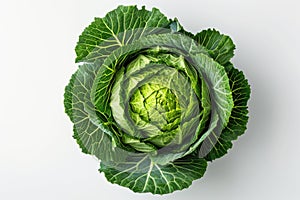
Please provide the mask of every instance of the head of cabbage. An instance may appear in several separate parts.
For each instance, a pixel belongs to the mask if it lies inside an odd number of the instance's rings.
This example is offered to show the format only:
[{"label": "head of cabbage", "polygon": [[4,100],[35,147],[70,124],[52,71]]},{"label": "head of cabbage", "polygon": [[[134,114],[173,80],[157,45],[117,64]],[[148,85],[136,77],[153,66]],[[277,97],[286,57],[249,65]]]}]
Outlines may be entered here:
[{"label": "head of cabbage", "polygon": [[247,102],[250,96],[250,87],[242,72],[233,67],[230,60],[233,56],[234,45],[231,39],[215,30],[208,29],[200,32],[195,35],[184,30],[177,20],[168,20],[156,7],[149,11],[144,8],[139,9],[135,6],[120,6],[102,18],[96,18],[83,32],[76,47],[76,62],[81,63],[65,89],[64,101],[65,109],[74,125],[74,137],[84,153],[93,155],[100,160],[100,167],[99,171],[104,173],[108,181],[127,187],[136,192],[150,192],[154,194],[164,194],[183,189],[191,185],[192,181],[202,177],[207,167],[207,162],[225,155],[232,146],[232,141],[245,132],[248,119]]}]

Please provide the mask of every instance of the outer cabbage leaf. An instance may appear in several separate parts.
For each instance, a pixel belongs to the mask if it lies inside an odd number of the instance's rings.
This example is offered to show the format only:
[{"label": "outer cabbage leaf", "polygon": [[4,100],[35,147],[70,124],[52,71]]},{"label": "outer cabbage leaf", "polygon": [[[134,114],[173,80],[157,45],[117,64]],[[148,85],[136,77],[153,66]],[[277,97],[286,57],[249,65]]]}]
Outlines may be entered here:
[{"label": "outer cabbage leaf", "polygon": [[154,34],[163,30],[161,29],[155,29],[155,27],[160,27],[164,28],[168,26],[170,22],[158,9],[154,8],[150,11],[146,10],[144,6],[140,11],[136,6],[119,6],[118,8],[108,13],[105,17],[101,18],[95,18],[95,21],[85,29],[80,37],[75,50],[77,55],[76,62],[89,61],[95,61],[95,59],[104,58],[106,57],[114,50],[148,34]]},{"label": "outer cabbage leaf", "polygon": [[207,48],[210,56],[216,61],[222,65],[223,65],[230,61],[234,54],[235,45],[230,37],[222,34],[218,31],[214,29],[207,29],[209,30],[204,30],[197,34],[193,37],[200,45],[202,45]]},{"label": "outer cabbage leaf", "polygon": [[248,120],[248,110],[247,103],[250,97],[250,87],[247,80],[242,72],[232,67],[227,67],[226,69],[230,81],[230,85],[232,93],[234,104],[229,121],[229,122],[221,134],[217,139],[218,140],[211,151],[205,158],[208,160],[213,160],[221,157],[226,154],[228,150],[232,147],[232,140],[236,140],[238,136],[242,135],[246,131],[246,127]]},{"label": "outer cabbage leaf", "polygon": [[[225,70],[224,67],[219,64],[212,59],[207,56],[197,54],[199,55],[192,56],[197,67],[198,66],[203,67],[201,71],[198,67],[197,70],[204,75],[204,78],[209,86],[207,87],[210,91],[210,96],[212,99],[212,112],[209,129],[200,137],[195,144],[191,145],[190,149],[184,154],[186,155],[200,148],[200,157],[205,156],[212,148],[215,145],[216,141],[210,139],[213,137],[217,137],[221,135],[222,130],[228,123],[229,118],[231,114],[233,105],[232,93],[230,89],[229,83],[229,79]],[[198,146],[203,143],[200,147]]]},{"label": "outer cabbage leaf", "polygon": [[95,74],[98,68],[92,64],[85,64],[79,67],[79,68],[73,76],[65,91],[65,107],[66,111],[70,117],[74,124],[73,130],[75,131],[73,136],[76,140],[83,152],[89,154],[94,155],[98,158],[104,160],[123,160],[123,155],[119,148],[115,148],[114,145],[116,143],[115,138],[109,136],[109,134],[103,132],[101,126],[97,126],[92,122],[89,113],[85,109],[87,101],[85,97],[92,85]]},{"label": "outer cabbage leaf", "polygon": [[230,80],[230,88],[232,93],[234,104],[228,124],[225,128],[220,135],[215,134],[215,130],[209,137],[208,140],[210,144],[203,144],[203,146],[212,146],[213,144],[213,149],[204,157],[208,160],[213,160],[221,157],[226,154],[228,150],[232,147],[232,140],[236,140],[238,136],[242,135],[246,131],[246,127],[248,119],[248,110],[247,103],[250,96],[250,87],[242,72],[234,68],[232,64],[228,61],[233,57],[234,53],[235,46],[232,41],[230,37],[225,35],[214,29],[207,29],[209,30],[204,30],[197,34],[194,38],[197,42],[207,48],[210,56],[216,61],[223,65]]},{"label": "outer cabbage leaf", "polygon": [[72,111],[73,105],[72,100],[73,102],[73,94],[72,90],[73,92],[74,82],[75,81],[77,74],[77,70],[72,76],[67,86],[65,87],[64,100],[65,113],[69,116],[70,119],[73,123],[73,116]]},{"label": "outer cabbage leaf", "polygon": [[100,172],[104,172],[107,179],[109,181],[129,188],[135,192],[150,192],[154,194],[161,194],[170,193],[176,190],[181,190],[190,186],[193,180],[201,178],[205,172],[207,165],[205,159],[199,158],[196,156],[190,155],[165,165],[155,164],[150,160],[148,156],[138,156],[129,158],[125,162],[109,163],[101,162]]}]

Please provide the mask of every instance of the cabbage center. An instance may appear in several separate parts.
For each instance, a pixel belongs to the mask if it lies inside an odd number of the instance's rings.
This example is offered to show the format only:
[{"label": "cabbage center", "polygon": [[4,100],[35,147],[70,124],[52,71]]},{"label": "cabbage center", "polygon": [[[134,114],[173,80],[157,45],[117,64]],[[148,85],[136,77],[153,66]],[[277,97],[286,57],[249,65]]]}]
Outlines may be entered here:
[{"label": "cabbage center", "polygon": [[[134,92],[130,99],[130,115],[135,124],[139,127],[143,127],[150,124],[157,127],[161,132],[168,132],[173,130],[177,128],[180,123],[181,119],[181,112],[180,105],[178,99],[174,93],[171,89],[159,84],[151,83],[147,83],[137,88]],[[148,135],[147,134],[146,139]]]}]

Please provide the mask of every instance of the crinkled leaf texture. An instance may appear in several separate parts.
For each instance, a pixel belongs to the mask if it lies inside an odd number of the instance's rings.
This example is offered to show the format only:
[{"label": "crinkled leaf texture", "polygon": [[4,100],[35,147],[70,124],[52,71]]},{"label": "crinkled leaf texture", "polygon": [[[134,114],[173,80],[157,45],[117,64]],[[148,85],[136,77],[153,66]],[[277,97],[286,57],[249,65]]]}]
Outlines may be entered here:
[{"label": "crinkled leaf texture", "polygon": [[234,67],[230,61],[234,54],[235,45],[229,36],[224,35],[213,29],[204,30],[194,35],[184,30],[177,19],[170,20],[154,7],[151,12],[143,8],[139,9],[135,6],[120,6],[102,18],[97,18],[85,29],[80,37],[75,50],[77,55],[76,61],[81,64],[72,77],[65,89],[64,99],[65,111],[73,123],[73,135],[83,152],[97,157],[101,162],[99,171],[104,173],[108,181],[129,188],[135,192],[149,192],[155,194],[164,194],[189,187],[194,180],[201,178],[204,174],[207,166],[207,162],[224,156],[232,146],[232,141],[245,132],[248,119],[248,110],[247,103],[250,96],[250,87],[243,73]]}]

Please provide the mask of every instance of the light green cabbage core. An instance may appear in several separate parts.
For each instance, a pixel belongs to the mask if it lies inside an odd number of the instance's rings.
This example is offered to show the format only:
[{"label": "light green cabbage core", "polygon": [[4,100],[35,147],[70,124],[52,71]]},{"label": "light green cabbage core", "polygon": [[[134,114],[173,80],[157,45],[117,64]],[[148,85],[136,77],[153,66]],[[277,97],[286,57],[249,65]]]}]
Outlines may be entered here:
[{"label": "light green cabbage core", "polygon": [[126,65],[121,66],[116,75],[114,84],[112,89],[111,102],[112,113],[115,120],[125,133],[122,136],[122,142],[141,152],[151,152],[165,148],[175,148],[179,151],[184,151],[185,148],[197,137],[197,132],[203,113],[203,109],[201,103],[201,92],[198,86],[195,91],[195,86],[200,84],[195,73],[190,70],[183,57],[162,52],[157,48],[149,50],[145,53],[138,56]]},{"label": "light green cabbage core", "polygon": [[[178,99],[174,93],[171,89],[158,84],[147,83],[135,90],[131,98],[130,103],[130,115],[135,123],[135,125],[141,128],[146,126],[149,123],[155,126],[159,129],[158,135],[162,135],[173,130],[177,128],[181,121],[181,111]],[[145,135],[144,137],[148,138],[151,135]]]}]

